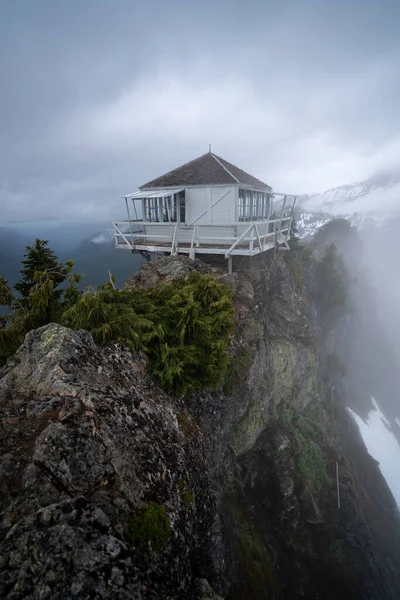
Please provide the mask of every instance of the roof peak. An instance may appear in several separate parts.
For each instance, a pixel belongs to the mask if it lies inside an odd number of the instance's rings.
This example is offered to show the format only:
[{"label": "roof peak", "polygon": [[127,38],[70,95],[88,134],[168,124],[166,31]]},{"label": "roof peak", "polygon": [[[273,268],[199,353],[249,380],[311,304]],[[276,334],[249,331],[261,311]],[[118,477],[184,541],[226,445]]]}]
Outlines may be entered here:
[{"label": "roof peak", "polygon": [[172,170],[157,178],[141,186],[140,189],[160,187],[182,186],[189,185],[245,185],[266,190],[273,189],[262,181],[258,179],[213,153],[210,144],[209,152]]},{"label": "roof peak", "polygon": [[212,156],[217,162],[238,184],[240,183],[239,181],[229,170],[223,163],[219,157],[210,151],[211,156]]}]

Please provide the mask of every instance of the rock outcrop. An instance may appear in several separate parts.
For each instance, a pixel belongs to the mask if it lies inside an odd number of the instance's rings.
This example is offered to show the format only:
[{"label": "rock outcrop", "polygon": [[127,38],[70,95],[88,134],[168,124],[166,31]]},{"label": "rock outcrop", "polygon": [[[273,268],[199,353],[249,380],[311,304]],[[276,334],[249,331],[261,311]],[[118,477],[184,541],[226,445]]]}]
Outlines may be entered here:
[{"label": "rock outcrop", "polygon": [[[0,402],[2,418],[0,470],[1,526],[1,598],[138,598],[257,600],[308,598],[367,600],[396,600],[400,595],[400,528],[397,507],[376,462],[369,455],[345,407],[348,400],[339,362],[332,360],[339,348],[337,332],[321,318],[314,262],[301,254],[296,259],[268,253],[249,260],[237,260],[232,277],[213,265],[174,256],[149,263],[126,283],[126,288],[156,287],[195,270],[214,274],[234,290],[236,321],[230,348],[231,362],[221,391],[200,391],[187,401],[164,394],[145,374],[146,359],[118,346],[98,349],[87,332],[69,330],[53,324],[30,333],[21,348],[0,373]],[[338,505],[337,472],[339,476],[340,509]]]},{"label": "rock outcrop", "polygon": [[[87,331],[75,332],[53,324],[29,333],[20,349],[3,371],[0,386],[1,412],[1,575],[0,598],[174,598],[195,596],[194,565],[201,560],[201,547],[207,538],[212,510],[212,500],[202,457],[201,435],[182,405],[169,397],[144,377],[145,362],[117,346],[104,350],[98,350]],[[150,524],[145,521],[149,505],[153,510]]]}]

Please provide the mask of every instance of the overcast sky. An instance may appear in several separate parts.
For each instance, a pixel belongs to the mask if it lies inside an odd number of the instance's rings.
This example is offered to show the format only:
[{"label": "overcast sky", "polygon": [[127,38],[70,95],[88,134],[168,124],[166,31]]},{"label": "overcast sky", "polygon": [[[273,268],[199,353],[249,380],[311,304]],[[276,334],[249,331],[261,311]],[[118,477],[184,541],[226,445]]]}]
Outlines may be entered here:
[{"label": "overcast sky", "polygon": [[368,177],[383,168],[392,167],[400,154],[400,3],[374,0],[280,0],[275,2],[243,0],[141,0],[0,0],[0,221],[116,219],[123,217],[122,194],[134,191],[141,184],[206,152],[211,142],[213,151],[270,184],[279,192],[310,193]]}]

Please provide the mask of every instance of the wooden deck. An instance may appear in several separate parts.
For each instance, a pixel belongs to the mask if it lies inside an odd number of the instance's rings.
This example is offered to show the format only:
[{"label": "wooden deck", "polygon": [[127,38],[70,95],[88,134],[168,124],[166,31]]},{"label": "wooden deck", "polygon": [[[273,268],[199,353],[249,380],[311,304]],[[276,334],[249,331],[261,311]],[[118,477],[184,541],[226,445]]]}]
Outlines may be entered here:
[{"label": "wooden deck", "polygon": [[[148,253],[184,254],[193,256],[201,254],[227,255],[228,252],[230,256],[254,256],[260,253],[273,248],[275,245],[275,234],[269,234],[264,244],[264,238],[260,247],[257,240],[253,242],[253,247],[249,246],[249,241],[236,245],[234,249],[230,250],[232,243],[221,243],[215,244],[207,243],[203,243],[198,247],[187,242],[182,242],[175,245],[174,249],[171,243],[152,240],[139,239],[135,240],[133,248],[125,243],[117,243],[116,247],[122,249],[127,249],[132,251]],[[277,243],[285,243],[283,239]]]}]

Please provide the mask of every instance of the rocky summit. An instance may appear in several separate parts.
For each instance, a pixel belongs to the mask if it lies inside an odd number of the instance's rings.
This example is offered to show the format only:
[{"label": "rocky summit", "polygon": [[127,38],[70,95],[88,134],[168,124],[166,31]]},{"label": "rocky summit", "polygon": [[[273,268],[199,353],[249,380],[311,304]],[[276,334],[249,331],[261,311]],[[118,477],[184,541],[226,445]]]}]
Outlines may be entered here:
[{"label": "rocky summit", "polygon": [[[53,324],[29,333],[21,348],[2,373],[0,392],[2,413],[1,446],[1,560],[2,576],[0,597],[5,598],[164,598],[181,590],[191,590],[195,583],[191,568],[200,554],[211,521],[212,501],[203,460],[200,435],[181,404],[169,398],[144,377],[145,361],[116,346],[103,351],[96,348],[89,334],[83,331],[75,332]],[[151,497],[154,507],[163,507],[164,523],[160,520],[159,529],[161,560],[141,546],[136,553],[134,547],[135,534],[132,522]],[[191,501],[195,491],[196,503]]]},{"label": "rocky summit", "polygon": [[21,347],[0,372],[1,439],[0,460],[1,527],[0,531],[1,599],[176,599],[253,600],[314,599],[395,600],[400,597],[400,526],[396,504],[376,462],[369,455],[345,406],[358,406],[361,367],[350,372],[343,368],[341,356],[355,366],[356,357],[349,356],[349,335],[356,336],[358,329],[350,327],[356,312],[346,313],[339,273],[352,294],[342,262],[323,252],[320,245],[316,254],[298,249],[289,256],[281,254],[238,260],[230,277],[216,265],[174,257],[149,263],[126,283],[126,289],[156,288],[175,279],[188,277],[192,270],[213,274],[233,291],[235,326],[229,346],[230,364],[219,390],[201,390],[186,399],[164,393],[148,374],[146,354],[134,354],[123,345],[96,346],[88,332],[51,324],[30,332]]}]

